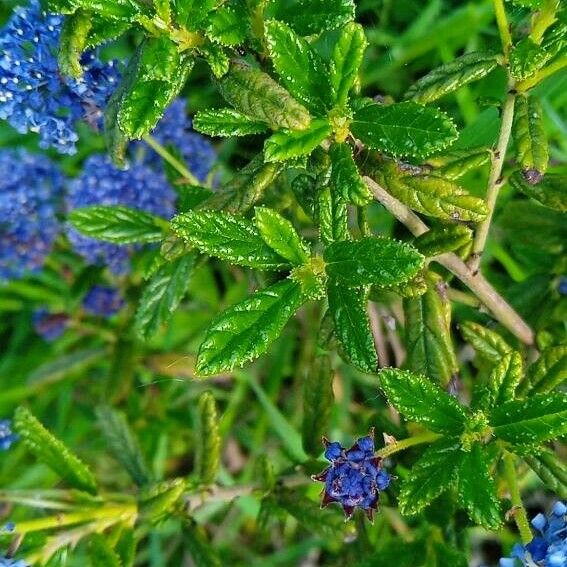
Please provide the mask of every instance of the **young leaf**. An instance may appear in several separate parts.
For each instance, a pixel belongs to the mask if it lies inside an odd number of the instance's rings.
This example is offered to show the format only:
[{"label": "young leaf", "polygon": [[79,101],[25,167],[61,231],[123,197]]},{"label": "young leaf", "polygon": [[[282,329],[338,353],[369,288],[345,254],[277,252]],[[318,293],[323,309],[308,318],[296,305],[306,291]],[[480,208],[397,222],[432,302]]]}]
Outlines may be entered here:
[{"label": "young leaf", "polygon": [[108,448],[116,459],[126,470],[137,485],[142,486],[148,483],[150,479],[150,474],[138,441],[131,430],[123,413],[118,412],[109,406],[99,406],[96,411],[99,425],[101,428]]},{"label": "young leaf", "polygon": [[405,370],[385,369],[379,373],[381,387],[389,401],[408,420],[422,423],[431,431],[453,435],[459,435],[464,429],[467,416],[464,409],[457,400],[440,387],[424,377]]},{"label": "young leaf", "polygon": [[410,245],[387,238],[376,238],[369,237],[354,241],[333,242],[325,250],[324,255],[327,275],[348,286],[355,287],[373,284],[390,285],[409,280],[421,270],[424,260],[422,255]]},{"label": "young leaf", "polygon": [[548,50],[537,44],[531,38],[527,37],[519,41],[512,49],[509,56],[509,66],[512,77],[518,81],[522,81],[532,76],[548,62],[553,56],[552,50]]},{"label": "young leaf", "polygon": [[101,534],[92,534],[89,539],[89,551],[90,567],[123,567],[122,563],[118,555],[109,542],[109,538],[104,536]]},{"label": "young leaf", "polygon": [[320,33],[322,29],[329,30],[337,28],[354,19],[355,5],[353,0],[272,0],[267,11],[267,15],[288,24],[301,36],[306,36]]},{"label": "young leaf", "polygon": [[467,149],[454,149],[429,158],[427,163],[435,168],[435,174],[440,177],[451,180],[458,179],[470,171],[474,170],[487,163],[490,159],[490,154],[486,147],[478,147]]},{"label": "young leaf", "polygon": [[275,133],[265,141],[264,152],[266,162],[283,161],[296,157],[310,154],[321,142],[331,134],[331,128],[327,120],[313,120],[308,128],[301,130],[281,130]]},{"label": "young leaf", "polygon": [[196,567],[221,567],[223,564],[214,547],[208,538],[204,528],[195,523],[193,520],[184,522],[183,532],[184,532],[183,542],[187,549],[195,566]]},{"label": "young leaf", "polygon": [[457,477],[457,473],[464,455],[458,439],[450,438],[438,440],[426,450],[422,456],[411,468],[408,477],[402,482],[399,500],[400,510],[404,515],[412,516],[420,512],[442,493],[453,485]]},{"label": "young leaf", "polygon": [[65,20],[61,31],[58,58],[58,64],[60,72],[65,75],[78,79],[82,76],[83,71],[80,60],[88,41],[88,37],[92,27],[92,22],[93,18],[91,13],[81,10],[79,10],[72,15],[68,16]]},{"label": "young leaf", "polygon": [[275,252],[263,239],[260,233],[252,221],[229,213],[217,211],[192,211],[175,216],[172,220],[172,227],[176,234],[194,245],[202,252],[234,264],[266,270],[278,270],[287,268],[290,264],[287,260]]},{"label": "young leaf", "polygon": [[565,189],[567,181],[567,176],[558,174],[548,174],[541,180],[537,173],[535,179],[536,183],[532,183],[527,180],[531,177],[531,173],[525,173],[515,172],[510,178],[510,183],[514,189],[521,192],[549,209],[553,209],[557,211],[567,212],[567,195]]},{"label": "young leaf", "polygon": [[227,50],[213,41],[207,40],[198,47],[199,52],[208,64],[215,78],[219,79],[225,76],[229,71],[231,63]]},{"label": "young leaf", "polygon": [[359,24],[350,22],[341,29],[340,35],[334,47],[330,64],[330,79],[333,90],[334,99],[336,107],[344,107],[348,100],[348,95],[356,80],[359,69],[362,63],[367,44],[363,27]]},{"label": "young leaf", "polygon": [[567,394],[558,392],[551,392],[543,394],[537,394],[527,399],[515,400],[494,408],[490,416],[490,424],[493,428],[494,435],[507,442],[518,445],[531,445],[554,439],[567,433]]},{"label": "young leaf", "polygon": [[327,288],[329,307],[333,320],[336,335],[342,345],[342,350],[353,365],[364,372],[369,373],[376,372],[378,364],[375,346],[366,309],[367,303],[367,291],[363,288],[352,288],[330,278]]},{"label": "young leaf", "polygon": [[324,244],[331,244],[332,242],[345,241],[351,239],[348,227],[348,211],[346,202],[340,195],[337,187],[333,184],[331,184],[327,176],[320,176],[317,180],[315,187],[316,193],[315,216],[320,228],[320,237]]},{"label": "young leaf", "polygon": [[91,494],[97,494],[97,483],[92,473],[86,465],[77,457],[59,440],[52,435],[31,413],[27,408],[20,407],[15,411],[14,420],[14,430],[21,438],[27,449],[39,460],[47,465],[72,487],[85,491]]},{"label": "young leaf", "polygon": [[498,529],[502,523],[500,512],[500,506],[497,495],[494,477],[489,468],[489,464],[492,460],[487,454],[487,449],[478,443],[474,443],[469,452],[463,453],[458,472],[458,491],[460,503],[464,506],[472,520],[489,529]]},{"label": "young leaf", "polygon": [[72,211],[67,218],[78,231],[89,237],[119,244],[142,243],[158,242],[164,239],[167,223],[164,219],[145,212],[121,206],[92,206]]},{"label": "young leaf", "polygon": [[242,113],[232,109],[226,108],[213,110],[205,110],[197,113],[193,120],[193,127],[197,131],[210,136],[217,136],[230,137],[264,133],[269,129],[265,122],[254,120]]},{"label": "young leaf", "polygon": [[285,128],[293,130],[299,130],[307,128],[311,122],[311,118],[306,108],[292,98],[290,94],[267,74],[259,70],[240,63],[233,63],[229,72],[220,83],[220,89],[225,99],[237,110],[255,120],[267,123],[274,130]]},{"label": "young leaf", "polygon": [[231,371],[236,366],[242,366],[266,352],[269,346],[281,333],[288,320],[300,306],[302,302],[300,285],[289,280],[284,280],[256,293],[220,314],[211,324],[200,347],[197,363],[197,370],[200,375],[208,375]]},{"label": "young leaf", "polygon": [[157,483],[144,488],[140,491],[139,498],[139,513],[140,519],[155,525],[160,523],[171,517],[174,513],[176,508],[180,505],[180,500],[187,488],[186,480],[178,478]]},{"label": "young leaf", "polygon": [[459,368],[451,338],[451,306],[446,294],[445,285],[440,278],[430,276],[428,288],[425,294],[415,298],[404,300],[405,326],[405,331],[407,354],[407,368],[412,371],[432,378],[442,386],[446,387],[457,373]]},{"label": "young leaf", "polygon": [[363,180],[356,165],[353,158],[352,150],[348,144],[344,143],[333,143],[329,150],[332,166],[330,182],[336,192],[347,202],[352,203],[358,206],[363,206],[369,203],[372,199],[372,195],[366,184]]},{"label": "young leaf", "polygon": [[419,103],[426,104],[434,101],[458,89],[471,82],[481,79],[495,69],[498,64],[496,54],[485,52],[473,52],[461,56],[442,66],[435,69],[412,85],[404,97]]},{"label": "young leaf", "polygon": [[329,80],[329,71],[323,60],[307,41],[300,37],[285,23],[272,20],[265,23],[265,30],[267,46],[275,69],[284,85],[293,96],[315,114],[322,115],[331,105],[331,86]]},{"label": "young leaf", "polygon": [[196,435],[196,455],[195,468],[200,481],[204,485],[211,485],[215,480],[220,467],[221,440],[219,432],[219,418],[217,412],[214,396],[209,392],[203,392],[199,398],[198,407],[198,415]]},{"label": "young leaf", "polygon": [[473,234],[471,229],[464,225],[459,224],[434,227],[417,238],[413,243],[416,248],[426,257],[433,257],[444,253],[458,250],[465,246],[472,241]]},{"label": "young leaf", "polygon": [[567,467],[554,452],[548,449],[544,449],[538,455],[530,455],[523,457],[526,462],[540,478],[547,488],[560,498],[567,499]]},{"label": "young leaf", "polygon": [[545,350],[537,361],[529,368],[528,377],[531,393],[543,393],[551,391],[561,385],[567,378],[567,345],[560,345]]},{"label": "young leaf", "polygon": [[489,394],[489,406],[498,406],[514,399],[516,389],[523,376],[523,362],[521,356],[518,352],[513,351],[503,356],[499,363],[493,368],[488,378]]},{"label": "young leaf", "polygon": [[397,157],[406,157],[424,158],[431,154],[443,149],[457,139],[457,131],[449,116],[438,110],[420,105],[411,101],[399,103],[388,105],[370,104],[360,109],[355,113],[351,128],[352,133],[369,148],[379,150]]},{"label": "young leaf", "polygon": [[81,9],[90,9],[98,15],[96,16],[101,16],[105,19],[116,20],[120,20],[128,22],[132,21],[137,12],[137,5],[129,0],[99,0],[93,3],[92,0],[48,0],[48,5],[49,11],[64,14],[72,14]]},{"label": "young leaf", "polygon": [[233,3],[221,5],[207,17],[208,24],[207,29],[207,33],[210,39],[226,46],[233,46],[241,44],[246,40],[248,29],[248,20],[246,6],[246,2],[233,2]]},{"label": "young leaf", "polygon": [[161,266],[151,278],[144,289],[135,317],[135,328],[138,335],[143,339],[147,339],[154,334],[165,324],[169,321],[173,313],[180,303],[186,293],[188,284],[192,274],[194,263],[194,254],[185,254],[180,257]]},{"label": "young leaf", "polygon": [[487,360],[495,364],[499,362],[502,357],[513,350],[500,335],[479,324],[471,322],[466,322],[461,324],[461,331],[465,340],[471,344],[478,353]]},{"label": "young leaf", "polygon": [[515,115],[513,127],[513,132],[516,151],[516,159],[524,172],[530,172],[530,175],[537,175],[539,179],[546,172],[549,160],[547,139],[543,123],[543,115],[540,102],[532,96],[521,95],[516,98],[515,107]]},{"label": "young leaf", "polygon": [[218,0],[172,0],[172,2],[175,18],[180,27],[190,30],[198,30],[201,25],[209,15],[209,14],[215,7],[219,3]]},{"label": "young leaf", "polygon": [[129,67],[123,79],[125,86],[121,93],[117,118],[120,128],[129,139],[140,139],[154,128],[167,107],[180,92],[193,65],[193,60],[189,55],[179,53],[177,45],[166,36],[146,40],[140,45],[136,54],[130,62]]},{"label": "young leaf", "polygon": [[291,222],[286,219],[274,210],[262,207],[255,208],[255,222],[257,227],[264,242],[282,257],[294,264],[299,265],[307,263],[310,257],[310,251],[308,246],[297,233]]}]

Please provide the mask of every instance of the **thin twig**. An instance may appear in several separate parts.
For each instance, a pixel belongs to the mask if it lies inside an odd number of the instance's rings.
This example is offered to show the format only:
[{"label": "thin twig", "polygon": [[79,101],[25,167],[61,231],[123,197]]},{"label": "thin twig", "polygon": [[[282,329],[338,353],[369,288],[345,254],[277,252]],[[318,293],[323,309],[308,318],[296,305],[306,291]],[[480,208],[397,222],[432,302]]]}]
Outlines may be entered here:
[{"label": "thin twig", "polygon": [[514,507],[513,512],[513,517],[517,526],[524,544],[528,544],[533,538],[530,527],[525,508],[524,508],[518,484],[514,456],[510,453],[506,452],[503,457],[504,465],[504,470],[506,479],[510,493],[511,501]]},{"label": "thin twig", "polygon": [[371,328],[378,357],[379,367],[381,368],[390,366],[390,359],[382,326],[382,322],[376,304],[369,302],[368,305],[368,312]]}]

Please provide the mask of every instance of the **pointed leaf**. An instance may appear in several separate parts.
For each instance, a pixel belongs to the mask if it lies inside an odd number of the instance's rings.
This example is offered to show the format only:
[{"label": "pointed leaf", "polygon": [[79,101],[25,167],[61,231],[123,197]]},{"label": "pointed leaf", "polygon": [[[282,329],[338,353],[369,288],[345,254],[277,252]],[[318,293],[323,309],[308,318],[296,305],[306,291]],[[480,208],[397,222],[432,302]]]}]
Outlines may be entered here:
[{"label": "pointed leaf", "polygon": [[542,180],[536,172],[534,179],[536,183],[531,183],[532,178],[529,172],[524,173],[516,172],[510,177],[510,183],[514,189],[521,192],[549,209],[553,209],[562,212],[567,212],[567,193],[565,189],[567,182],[567,176],[558,174],[547,174]]},{"label": "pointed leaf", "polygon": [[202,484],[207,485],[213,484],[219,471],[220,465],[221,440],[219,430],[219,418],[217,412],[214,396],[209,392],[205,392],[199,397],[198,408],[198,418],[196,432],[196,452],[195,469]]},{"label": "pointed leaf", "polygon": [[393,369],[383,369],[379,374],[381,387],[385,393],[388,400],[408,420],[424,424],[431,431],[456,435],[463,432],[467,416],[464,409],[457,400],[440,387],[421,375],[414,374],[408,371]]},{"label": "pointed leaf", "polygon": [[347,202],[352,203],[358,206],[363,206],[369,203],[373,198],[371,192],[362,178],[353,157],[352,150],[348,144],[344,143],[333,143],[328,151],[332,162],[332,170],[330,182],[339,195]]},{"label": "pointed leaf", "polygon": [[351,128],[352,133],[369,148],[379,150],[398,157],[405,156],[419,158],[424,158],[431,154],[443,149],[457,139],[457,131],[449,116],[436,109],[422,106],[414,102],[406,102],[388,105],[371,104],[363,107],[355,113]]},{"label": "pointed leaf", "polygon": [[331,128],[327,120],[314,120],[307,129],[299,130],[281,130],[275,133],[265,141],[264,152],[266,162],[283,161],[296,157],[310,154],[321,142],[331,134]]},{"label": "pointed leaf", "polygon": [[532,393],[542,393],[551,391],[561,385],[567,378],[567,345],[560,345],[545,350],[540,357],[530,368],[528,374],[528,378]]},{"label": "pointed leaf", "polygon": [[519,445],[531,445],[554,439],[567,433],[567,394],[558,392],[550,392],[543,394],[537,394],[525,400],[515,400],[496,407],[492,411],[490,417],[490,424],[493,428],[494,435],[507,442]]},{"label": "pointed leaf", "polygon": [[226,108],[221,109],[200,111],[194,118],[193,123],[194,130],[210,136],[217,136],[230,137],[264,133],[269,129],[265,122],[254,120],[242,113],[232,109]]},{"label": "pointed leaf", "polygon": [[210,14],[207,19],[208,24],[207,28],[207,32],[211,40],[218,42],[226,46],[232,46],[240,44],[246,40],[248,29],[248,20],[246,6],[246,2],[233,2],[222,5]]},{"label": "pointed leaf", "polygon": [[316,191],[315,216],[319,226],[321,240],[327,245],[333,242],[350,240],[350,233],[348,227],[348,210],[346,202],[340,194],[337,187],[330,183],[328,176],[324,176],[317,179],[315,187]]},{"label": "pointed leaf", "polygon": [[293,96],[315,114],[324,114],[331,104],[331,86],[329,80],[329,74],[326,64],[308,42],[299,36],[285,23],[272,20],[265,24],[266,41],[273,65],[283,84]]},{"label": "pointed leaf", "polygon": [[229,56],[228,51],[220,45],[212,41],[207,40],[199,46],[198,50],[208,64],[215,78],[219,79],[225,76],[229,71],[231,62]]},{"label": "pointed leaf", "polygon": [[481,356],[492,363],[498,363],[502,357],[513,350],[499,334],[479,324],[471,322],[466,322],[461,324],[461,331],[465,340],[470,343]]},{"label": "pointed leaf", "polygon": [[157,483],[142,489],[139,495],[139,512],[140,520],[148,522],[155,525],[165,521],[175,513],[176,508],[181,507],[181,498],[187,489],[187,485],[184,479],[177,478]]},{"label": "pointed leaf", "polygon": [[549,449],[545,449],[540,454],[527,456],[523,457],[526,462],[539,477],[549,490],[555,494],[560,498],[567,499],[567,467],[555,453]]},{"label": "pointed leaf", "polygon": [[446,226],[434,227],[417,238],[413,243],[416,248],[426,257],[433,257],[448,252],[457,251],[471,242],[473,235],[472,230],[464,225],[456,224]]},{"label": "pointed leaf", "polygon": [[90,31],[91,31],[93,18],[91,13],[79,9],[76,13],[65,18],[61,32],[59,43],[58,62],[59,69],[62,74],[78,79],[82,76],[83,70],[80,61],[82,55],[86,48]]},{"label": "pointed leaf", "polygon": [[369,373],[376,372],[378,364],[375,346],[367,312],[367,293],[365,289],[348,287],[341,283],[331,279],[328,284],[327,288],[329,307],[333,320],[336,335],[342,346],[342,350],[353,365],[364,372]]},{"label": "pointed leaf", "polygon": [[457,90],[467,84],[483,78],[498,66],[496,55],[488,52],[472,52],[461,56],[442,66],[435,69],[415,83],[406,93],[405,98],[411,99],[419,103],[426,104]]},{"label": "pointed leaf", "polygon": [[180,27],[196,31],[219,2],[218,0],[174,0],[172,1],[175,18]]},{"label": "pointed leaf", "polygon": [[476,169],[490,161],[490,154],[487,148],[483,147],[477,147],[468,149],[459,149],[449,150],[440,155],[433,156],[428,159],[428,163],[435,167],[435,174],[440,177],[451,180],[458,179],[470,171]]},{"label": "pointed leaf", "polygon": [[194,563],[195,567],[221,567],[223,564],[212,543],[208,538],[204,528],[191,520],[185,522],[183,530],[185,536],[183,542],[189,552],[191,558]]},{"label": "pointed leaf", "polygon": [[418,514],[436,498],[453,485],[457,477],[457,473],[464,455],[458,439],[439,439],[427,449],[422,456],[411,468],[408,477],[402,482],[399,500],[400,509],[403,514],[409,516]]},{"label": "pointed leaf", "polygon": [[489,406],[498,406],[514,399],[516,389],[523,376],[523,362],[521,356],[518,352],[512,351],[504,356],[492,370],[488,379],[488,384],[490,391],[489,400]]},{"label": "pointed leaf", "polygon": [[286,219],[274,210],[258,206],[255,210],[255,222],[257,227],[264,242],[282,257],[294,264],[299,265],[307,263],[310,257],[310,251],[308,246],[297,233],[291,222]]},{"label": "pointed leaf", "polygon": [[548,50],[537,44],[530,37],[525,37],[518,42],[510,52],[509,61],[510,72],[513,78],[520,82],[532,76],[548,62],[553,56],[552,50]]},{"label": "pointed leaf", "polygon": [[340,107],[344,107],[347,103],[349,92],[352,88],[357,78],[358,72],[363,60],[364,55],[367,45],[364,29],[360,24],[352,22],[341,28],[341,32],[333,51],[330,67],[330,78],[336,106]]},{"label": "pointed leaf", "polygon": [[355,287],[373,284],[388,285],[399,283],[410,279],[417,274],[423,266],[423,257],[411,245],[386,238],[376,238],[368,237],[352,242],[346,241],[333,243],[326,248],[324,254],[327,274],[346,285]]},{"label": "pointed leaf", "polygon": [[172,227],[176,234],[189,242],[202,252],[234,264],[268,270],[277,270],[289,267],[289,262],[274,251],[264,240],[253,222],[242,217],[219,211],[192,211],[175,216],[172,220]]},{"label": "pointed leaf", "polygon": [[27,449],[39,460],[47,465],[71,486],[95,495],[97,491],[97,483],[92,473],[86,465],[77,457],[58,439],[53,436],[31,413],[27,408],[20,407],[15,411],[14,422],[14,430],[21,438]]},{"label": "pointed leaf", "polygon": [[123,567],[120,558],[110,544],[109,539],[101,534],[93,534],[89,539],[89,551],[90,567]]},{"label": "pointed leaf", "polygon": [[523,171],[541,176],[546,172],[549,158],[548,151],[548,143],[543,122],[543,112],[539,100],[532,96],[521,95],[516,98],[515,105],[515,112],[513,128],[513,133],[516,151],[516,159]]},{"label": "pointed leaf", "polygon": [[74,210],[68,215],[68,219],[78,231],[89,237],[120,244],[160,242],[164,238],[167,225],[166,221],[152,214],[122,206],[93,206]]},{"label": "pointed leaf", "polygon": [[200,347],[197,363],[197,371],[202,375],[208,375],[231,371],[236,366],[242,366],[266,352],[269,346],[281,333],[286,323],[302,303],[300,284],[288,280],[284,280],[252,295],[243,301],[220,314],[211,324]]},{"label": "pointed leaf", "polygon": [[499,528],[502,522],[494,477],[490,470],[489,465],[492,460],[487,453],[487,449],[478,443],[474,443],[470,451],[463,454],[458,473],[458,490],[460,503],[465,507],[472,520],[486,528],[494,530]]},{"label": "pointed leaf", "polygon": [[257,69],[252,68],[245,64],[233,63],[229,72],[220,83],[221,92],[225,99],[237,110],[255,120],[267,123],[274,130],[285,128],[299,130],[307,128],[312,120],[306,108],[292,98],[290,94],[267,74]]}]

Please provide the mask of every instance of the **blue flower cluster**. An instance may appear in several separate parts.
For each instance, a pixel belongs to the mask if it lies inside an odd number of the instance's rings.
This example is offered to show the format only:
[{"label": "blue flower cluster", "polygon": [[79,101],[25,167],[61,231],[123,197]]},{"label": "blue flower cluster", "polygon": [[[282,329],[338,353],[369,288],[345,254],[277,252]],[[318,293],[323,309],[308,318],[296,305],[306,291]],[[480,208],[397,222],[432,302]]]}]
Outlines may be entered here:
[{"label": "blue flower cluster", "polygon": [[20,278],[27,273],[39,270],[43,265],[46,257],[51,250],[60,228],[60,224],[57,218],[58,204],[62,194],[63,178],[56,166],[47,157],[29,153],[23,150],[2,150],[0,157],[0,281]]},{"label": "blue flower cluster", "polygon": [[0,35],[0,118],[6,120],[20,133],[34,132],[40,134],[40,148],[55,147],[60,153],[75,154],[78,137],[75,127],[76,121],[85,119],[92,124],[100,123],[100,109],[104,107],[119,79],[118,71],[113,63],[102,63],[93,52],[83,56],[84,75],[78,80],[63,77],[59,71],[57,59],[57,52],[63,17],[42,12],[40,0],[31,0],[26,7],[17,7],[8,23]]},{"label": "blue flower cluster", "polygon": [[18,435],[12,432],[10,420],[0,420],[0,450],[8,450],[19,437]]},{"label": "blue flower cluster", "polygon": [[[163,173],[158,173],[143,164],[135,163],[127,170],[118,169],[106,155],[93,155],[85,161],[82,173],[69,184],[66,207],[68,211],[96,205],[120,205],[144,211],[166,218],[171,218],[175,211],[176,194],[168,183]],[[88,263],[95,265],[108,266],[112,273],[119,275],[126,273],[129,268],[129,259],[133,247],[119,245],[96,240],[81,234],[72,227],[68,225],[67,233],[73,247]]]},{"label": "blue flower cluster", "polygon": [[[159,144],[168,149],[173,148],[178,152],[193,175],[201,182],[205,181],[217,157],[215,149],[208,139],[192,130],[192,122],[186,111],[186,101],[178,97],[168,108],[152,134]],[[149,166],[161,171],[163,167],[163,161],[156,153],[148,148],[144,161]],[[139,144],[134,147],[138,150]]]},{"label": "blue flower cluster", "polygon": [[520,565],[528,567],[567,567],[567,506],[562,502],[555,502],[551,512],[547,517],[540,513],[531,521],[532,525],[538,533],[531,542],[524,546],[516,544],[513,549],[511,558],[504,558],[500,560],[500,567],[516,567]]},{"label": "blue flower cluster", "polygon": [[50,342],[54,341],[64,333],[69,321],[69,317],[63,313],[51,313],[45,308],[41,308],[34,311],[32,318],[33,327],[37,334],[41,336],[45,341]]},{"label": "blue flower cluster", "polygon": [[18,560],[11,558],[4,557],[0,557],[0,567],[29,567],[29,565],[23,560]]},{"label": "blue flower cluster", "polygon": [[333,442],[323,439],[325,447],[325,458],[331,462],[331,466],[320,474],[312,477],[315,481],[325,482],[322,504],[323,508],[334,501],[341,504],[347,519],[351,518],[356,507],[363,509],[371,521],[379,502],[379,492],[385,489],[389,486],[391,479],[390,475],[382,469],[381,459],[375,455],[374,439],[373,430],[369,435],[358,439],[352,447],[347,450],[338,442]]},{"label": "blue flower cluster", "polygon": [[83,299],[82,305],[86,312],[95,316],[109,317],[117,313],[124,305],[124,301],[117,289],[106,286],[94,285],[88,292]]}]

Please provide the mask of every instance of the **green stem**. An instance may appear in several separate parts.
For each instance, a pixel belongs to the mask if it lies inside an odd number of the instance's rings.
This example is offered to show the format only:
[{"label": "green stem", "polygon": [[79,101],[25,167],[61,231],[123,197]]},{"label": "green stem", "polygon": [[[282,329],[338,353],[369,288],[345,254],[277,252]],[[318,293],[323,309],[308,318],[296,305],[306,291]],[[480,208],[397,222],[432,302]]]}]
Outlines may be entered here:
[{"label": "green stem", "polygon": [[503,459],[505,475],[511,497],[511,501],[515,509],[514,515],[514,519],[517,525],[523,544],[528,544],[533,538],[526,512],[524,507],[522,501],[517,479],[514,457],[511,453],[505,452]]},{"label": "green stem", "polygon": [[401,440],[386,446],[377,452],[377,456],[384,458],[388,457],[391,455],[417,445],[421,444],[434,442],[441,437],[441,435],[433,432],[428,432]]},{"label": "green stem", "polygon": [[192,174],[186,166],[165,148],[154,138],[148,134],[143,138],[146,143],[180,174],[187,180],[190,185],[200,186],[199,180]]},{"label": "green stem", "polygon": [[545,32],[556,20],[555,16],[560,4],[560,0],[546,0],[535,17],[533,21],[532,29],[529,38],[539,45]]},{"label": "green stem", "polygon": [[501,40],[504,55],[507,56],[508,53],[512,45],[512,38],[510,32],[509,25],[505,9],[503,0],[493,0],[493,4],[497,23]]}]

